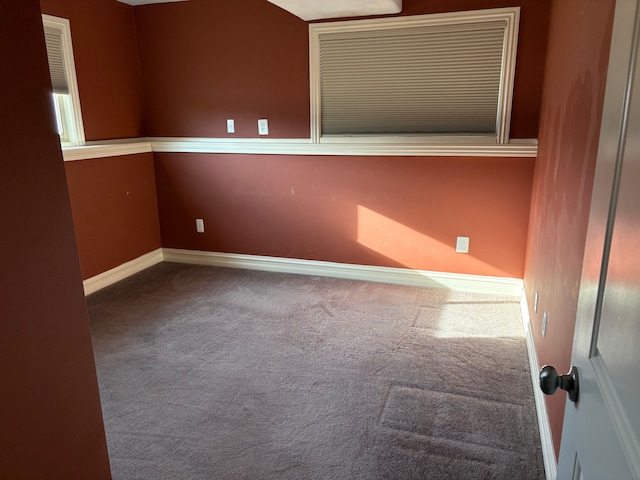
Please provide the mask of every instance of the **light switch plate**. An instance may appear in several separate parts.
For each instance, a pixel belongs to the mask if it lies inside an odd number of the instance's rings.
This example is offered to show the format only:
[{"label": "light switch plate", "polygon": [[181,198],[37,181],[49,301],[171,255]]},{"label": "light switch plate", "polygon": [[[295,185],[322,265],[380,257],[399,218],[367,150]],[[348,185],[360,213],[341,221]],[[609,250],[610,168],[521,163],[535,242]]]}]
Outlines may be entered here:
[{"label": "light switch plate", "polygon": [[269,134],[268,121],[267,119],[259,119],[258,122],[258,131],[259,135],[267,135]]}]

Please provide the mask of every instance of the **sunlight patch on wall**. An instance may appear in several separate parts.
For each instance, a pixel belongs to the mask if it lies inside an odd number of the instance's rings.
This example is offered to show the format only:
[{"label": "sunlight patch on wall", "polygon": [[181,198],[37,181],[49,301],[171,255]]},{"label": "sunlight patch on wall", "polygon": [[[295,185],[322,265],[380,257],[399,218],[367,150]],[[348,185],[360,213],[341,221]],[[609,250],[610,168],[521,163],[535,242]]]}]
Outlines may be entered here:
[{"label": "sunlight patch on wall", "polygon": [[419,261],[427,255],[436,255],[440,252],[446,251],[449,247],[445,244],[387,217],[358,204],[357,211],[357,242],[409,268],[419,268]]},{"label": "sunlight patch on wall", "polygon": [[357,205],[357,242],[366,247],[411,269],[416,269],[462,273],[473,273],[478,272],[482,275],[510,276],[505,272],[476,258],[471,254],[461,254],[455,252],[455,236],[451,235],[451,245],[436,239],[363,206]]}]

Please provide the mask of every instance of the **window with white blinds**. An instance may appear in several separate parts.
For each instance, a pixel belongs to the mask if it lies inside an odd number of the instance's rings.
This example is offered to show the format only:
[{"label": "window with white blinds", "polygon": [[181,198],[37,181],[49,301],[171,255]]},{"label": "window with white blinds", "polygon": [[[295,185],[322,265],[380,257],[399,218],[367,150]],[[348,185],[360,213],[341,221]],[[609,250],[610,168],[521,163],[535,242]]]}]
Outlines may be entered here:
[{"label": "window with white blinds", "polygon": [[415,136],[423,138],[445,137],[489,137],[500,143],[508,142],[519,13],[518,7],[487,10],[357,21],[335,22],[310,25],[312,138],[317,142],[334,140],[343,141],[348,137],[370,136],[381,137]]},{"label": "window with white blinds", "polygon": [[52,97],[58,132],[62,147],[83,145],[85,141],[76,76],[71,38],[71,33],[69,20],[48,15],[42,15],[46,48],[52,87]]},{"label": "window with white blinds", "polygon": [[49,27],[44,27],[46,46],[51,80],[53,92],[59,94],[68,94],[69,90],[65,68],[65,59],[63,50],[62,35],[62,30],[57,28]]}]

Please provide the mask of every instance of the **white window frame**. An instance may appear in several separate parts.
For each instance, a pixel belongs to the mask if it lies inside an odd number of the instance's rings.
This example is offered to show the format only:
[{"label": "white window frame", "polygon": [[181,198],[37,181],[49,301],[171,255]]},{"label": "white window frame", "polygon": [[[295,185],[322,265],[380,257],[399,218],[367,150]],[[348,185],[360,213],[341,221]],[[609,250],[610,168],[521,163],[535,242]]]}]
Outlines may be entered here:
[{"label": "white window frame", "polygon": [[61,34],[65,72],[69,91],[68,97],[67,95],[52,94],[52,100],[54,103],[54,109],[56,113],[56,120],[62,127],[64,133],[60,139],[63,148],[69,147],[82,146],[86,143],[80,103],[79,93],[77,79],[71,35],[70,23],[68,19],[42,14],[43,27],[59,30]]},{"label": "white window frame", "polygon": [[[466,142],[508,144],[509,140],[519,24],[520,7],[510,7],[472,11],[397,17],[365,20],[356,20],[309,24],[310,72],[310,85],[311,139],[312,143],[354,143],[399,144],[462,143]],[[320,69],[320,38],[323,34],[446,25],[492,22],[490,21],[506,21],[496,125],[496,135],[487,136],[427,135],[377,135],[322,135]]]}]

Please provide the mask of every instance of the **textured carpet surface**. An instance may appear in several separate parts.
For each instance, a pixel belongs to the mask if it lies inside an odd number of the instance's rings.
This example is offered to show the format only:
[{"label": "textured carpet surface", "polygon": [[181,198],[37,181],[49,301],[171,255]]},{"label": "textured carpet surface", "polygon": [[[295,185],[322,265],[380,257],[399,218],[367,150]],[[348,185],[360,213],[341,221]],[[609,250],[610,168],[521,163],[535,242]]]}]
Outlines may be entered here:
[{"label": "textured carpet surface", "polygon": [[113,480],[217,479],[544,479],[544,474],[530,376],[517,298],[483,295],[326,278],[163,263],[88,297],[88,302]]}]

